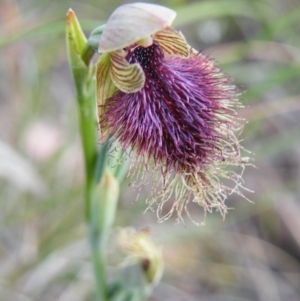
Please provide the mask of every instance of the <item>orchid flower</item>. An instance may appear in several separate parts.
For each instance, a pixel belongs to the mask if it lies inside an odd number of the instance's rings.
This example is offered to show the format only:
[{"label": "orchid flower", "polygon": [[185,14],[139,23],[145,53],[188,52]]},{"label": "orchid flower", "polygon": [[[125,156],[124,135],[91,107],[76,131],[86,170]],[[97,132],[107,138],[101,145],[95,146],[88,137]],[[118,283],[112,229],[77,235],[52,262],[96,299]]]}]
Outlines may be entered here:
[{"label": "orchid flower", "polygon": [[[187,206],[190,201],[203,207],[205,213],[217,209],[224,217],[228,210],[225,201],[230,194],[235,193],[244,197],[242,190],[242,172],[249,161],[249,157],[243,157],[241,153],[243,149],[236,135],[243,128],[244,120],[238,116],[237,109],[242,107],[239,99],[240,93],[230,77],[224,73],[213,59],[194,49],[187,43],[182,33],[171,27],[176,14],[173,10],[157,5],[141,3],[122,5],[114,11],[108,21],[100,39],[99,48],[100,57],[97,64],[96,75],[96,86],[99,124],[102,142],[110,136],[118,142],[123,150],[135,151],[131,171],[137,182],[143,183],[149,173],[152,178],[152,190],[147,201],[150,208],[156,207],[159,222],[169,218],[173,213],[177,213],[177,218],[181,221],[183,211],[193,220]],[[239,174],[229,169],[236,166],[242,168]],[[165,206],[167,202],[172,204]]]}]

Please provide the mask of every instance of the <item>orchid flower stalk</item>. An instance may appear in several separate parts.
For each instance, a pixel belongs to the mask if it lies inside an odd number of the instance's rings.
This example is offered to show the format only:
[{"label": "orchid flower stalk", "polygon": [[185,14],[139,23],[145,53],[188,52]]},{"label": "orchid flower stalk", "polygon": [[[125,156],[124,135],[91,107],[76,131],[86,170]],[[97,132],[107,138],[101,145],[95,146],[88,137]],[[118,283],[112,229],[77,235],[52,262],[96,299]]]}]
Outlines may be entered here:
[{"label": "orchid flower stalk", "polygon": [[[152,190],[147,200],[148,208],[156,209],[158,221],[163,221],[175,214],[178,221],[183,221],[184,212],[195,224],[187,205],[192,202],[202,206],[205,214],[216,209],[224,217],[228,210],[225,201],[232,192],[244,198],[242,173],[250,158],[242,156],[244,152],[237,135],[243,128],[244,122],[236,110],[242,107],[239,98],[240,94],[229,76],[225,74],[214,60],[192,48],[186,41],[182,33],[171,26],[176,14],[172,9],[153,4],[135,3],[121,6],[114,11],[106,24],[97,27],[87,40],[73,11],[67,12],[67,44],[69,61],[76,89],[79,123],[84,155],[86,177],[85,196],[89,241],[96,282],[98,301],[118,300],[131,301],[144,299],[161,278],[163,267],[161,248],[151,242],[148,231],[123,230],[119,243],[132,260],[131,265],[119,271],[119,276],[110,284],[107,280],[105,255],[106,241],[114,220],[119,193],[119,185],[127,171],[127,166],[122,159],[129,155],[131,161],[129,172],[138,188],[150,177],[152,181]],[[111,149],[115,149],[115,164],[108,165],[108,159],[113,153]],[[100,54],[95,67],[91,60],[96,52]],[[171,203],[167,212],[165,203]],[[240,168],[241,172],[236,172],[235,168]]]}]

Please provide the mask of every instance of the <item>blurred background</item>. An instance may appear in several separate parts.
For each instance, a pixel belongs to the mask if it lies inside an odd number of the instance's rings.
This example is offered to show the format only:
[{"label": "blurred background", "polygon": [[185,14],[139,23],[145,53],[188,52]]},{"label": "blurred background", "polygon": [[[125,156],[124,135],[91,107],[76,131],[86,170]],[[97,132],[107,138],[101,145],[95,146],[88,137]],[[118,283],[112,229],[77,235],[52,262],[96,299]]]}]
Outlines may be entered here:
[{"label": "blurred background", "polygon": [[[228,199],[228,205],[234,208],[223,222],[218,213],[209,214],[205,227],[196,227],[186,218],[186,224],[175,226],[175,219],[170,219],[162,224],[157,224],[155,214],[148,212],[144,215],[146,193],[135,203],[136,194],[125,180],[117,213],[116,227],[135,226],[138,230],[149,225],[153,238],[164,248],[165,272],[162,281],[154,290],[151,301],[173,300],[232,301],[300,301],[300,44],[300,0],[212,0],[208,1],[174,0],[152,1],[170,7],[178,12],[174,26],[183,32],[187,40],[193,47],[213,56],[246,92],[242,96],[246,107],[240,113],[249,120],[243,132],[244,146],[254,152],[256,168],[247,168],[244,178],[247,187],[256,193],[245,193],[255,204],[236,197]],[[83,161],[78,129],[77,111],[74,88],[67,62],[65,42],[65,15],[69,6],[73,9],[87,34],[95,27],[102,24],[116,7],[128,1],[110,0],[0,0],[0,301],[71,301],[93,300],[94,281],[86,238],[83,191]],[[112,272],[117,261],[112,247],[107,250]]]}]

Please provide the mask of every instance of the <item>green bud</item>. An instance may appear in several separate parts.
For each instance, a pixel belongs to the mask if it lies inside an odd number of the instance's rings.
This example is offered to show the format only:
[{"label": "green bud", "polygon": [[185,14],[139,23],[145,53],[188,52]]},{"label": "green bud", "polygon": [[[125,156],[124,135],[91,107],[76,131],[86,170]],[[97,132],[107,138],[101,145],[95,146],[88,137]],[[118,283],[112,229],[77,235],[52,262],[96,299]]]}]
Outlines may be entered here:
[{"label": "green bud", "polygon": [[84,48],[86,44],[87,40],[84,34],[77,18],[73,10],[69,9],[67,13],[67,18],[66,23],[67,21],[67,37],[70,42],[73,43],[73,49],[80,55]]},{"label": "green bud", "polygon": [[74,79],[76,87],[78,94],[82,94],[84,89],[83,85],[86,83],[86,79],[88,75],[88,68],[85,63],[81,58],[81,54],[87,42],[86,38],[83,32],[75,14],[70,8],[67,13],[66,20],[66,39],[68,54],[69,62]]},{"label": "green bud", "polygon": [[116,208],[119,196],[119,182],[112,174],[108,167],[105,171],[97,188],[96,195],[92,203],[90,215],[92,224],[90,236],[92,243],[99,245],[104,243],[107,233],[109,229],[113,224],[115,217]]}]

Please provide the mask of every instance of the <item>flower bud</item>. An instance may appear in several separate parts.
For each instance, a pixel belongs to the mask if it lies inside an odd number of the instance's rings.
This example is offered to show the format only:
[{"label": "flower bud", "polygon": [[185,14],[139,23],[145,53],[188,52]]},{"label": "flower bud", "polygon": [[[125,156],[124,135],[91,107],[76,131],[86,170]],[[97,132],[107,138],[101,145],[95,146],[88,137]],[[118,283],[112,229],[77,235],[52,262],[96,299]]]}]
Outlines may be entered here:
[{"label": "flower bud", "polygon": [[67,40],[71,43],[73,44],[73,50],[74,50],[79,54],[81,53],[84,48],[87,41],[77,18],[73,10],[69,9],[66,16],[67,18],[66,23],[67,21]]},{"label": "flower bud", "polygon": [[80,92],[83,90],[82,87],[85,82],[86,77],[88,73],[88,69],[81,57],[81,54],[85,46],[87,41],[76,16],[73,10],[69,9],[66,16],[66,40],[68,52],[68,56],[76,87],[78,92]]},{"label": "flower bud", "polygon": [[129,260],[135,263],[139,263],[142,269],[147,280],[149,285],[153,286],[157,284],[160,280],[163,272],[163,262],[162,251],[160,247],[158,246],[150,239],[149,230],[147,229],[138,232],[132,228],[126,228],[119,231],[118,241],[121,248],[129,257]]},{"label": "flower bud", "polygon": [[91,214],[92,227],[91,228],[90,238],[94,244],[102,244],[106,238],[108,229],[111,227],[114,221],[116,208],[119,195],[119,183],[115,177],[114,177],[109,169],[106,169],[97,188],[97,192],[95,197],[92,203],[91,210],[90,214]]}]

